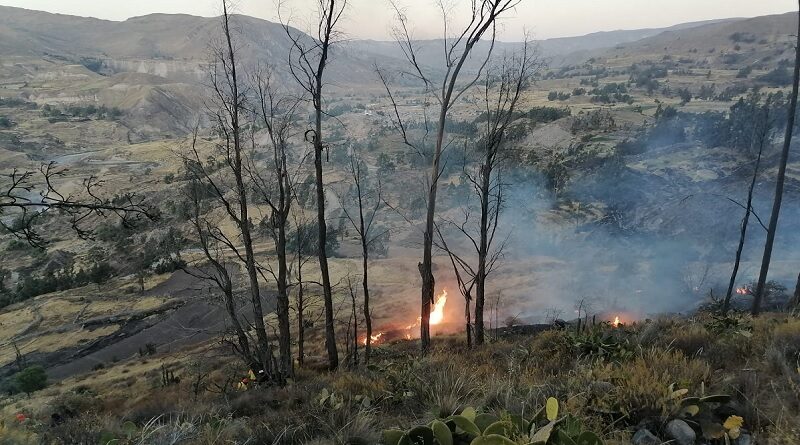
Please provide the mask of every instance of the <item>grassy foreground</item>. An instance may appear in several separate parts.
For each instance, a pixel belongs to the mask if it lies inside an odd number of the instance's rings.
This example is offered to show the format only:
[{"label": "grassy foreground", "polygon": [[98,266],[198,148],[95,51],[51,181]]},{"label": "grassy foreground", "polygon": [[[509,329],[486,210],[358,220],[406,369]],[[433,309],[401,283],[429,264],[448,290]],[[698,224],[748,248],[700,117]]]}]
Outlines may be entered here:
[{"label": "grassy foreground", "polygon": [[[301,368],[287,387],[253,387],[242,392],[234,386],[246,372],[233,357],[206,353],[181,356],[148,356],[121,362],[76,381],[62,382],[29,396],[17,395],[3,400],[0,444],[58,443],[69,444],[243,444],[300,443],[371,444],[384,443],[382,431],[393,428],[406,429],[463,412],[474,419],[471,407],[486,418],[509,419],[517,415],[532,421],[550,397],[560,401],[559,412],[608,443],[630,443],[634,433],[644,429],[666,442],[670,438],[669,421],[680,418],[697,429],[697,443],[739,443],[800,444],[800,320],[784,314],[767,314],[755,320],[742,314],[723,318],[700,314],[692,318],[664,318],[616,328],[604,323],[578,332],[575,327],[501,339],[476,349],[466,350],[461,337],[436,337],[432,354],[419,358],[413,341],[379,346],[370,365],[332,373]],[[712,403],[700,403],[695,399],[719,394],[731,396]],[[529,436],[508,432],[513,443],[529,444]],[[741,417],[741,427],[733,435],[728,421],[735,416]],[[456,442],[473,439],[460,428],[454,427]],[[566,443],[554,435],[548,443]]]}]

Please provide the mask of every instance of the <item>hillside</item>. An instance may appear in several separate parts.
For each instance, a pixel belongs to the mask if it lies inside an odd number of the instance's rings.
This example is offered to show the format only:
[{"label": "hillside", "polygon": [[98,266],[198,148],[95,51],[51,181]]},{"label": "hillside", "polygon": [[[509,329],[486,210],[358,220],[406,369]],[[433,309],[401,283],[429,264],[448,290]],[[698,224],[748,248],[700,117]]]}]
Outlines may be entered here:
[{"label": "hillside", "polygon": [[757,69],[793,56],[793,36],[797,18],[793,13],[737,20],[730,23],[726,21],[678,30],[670,30],[633,42],[619,44],[603,56],[610,65],[650,58],[654,60],[669,56],[675,59],[686,58],[701,66],[721,68],[751,66]]},{"label": "hillside", "polygon": [[[410,77],[397,42],[345,41],[332,54],[320,107],[322,191],[315,195],[314,110],[286,67],[290,47],[280,25],[251,17],[233,15],[240,81],[233,119],[209,87],[209,46],[219,36],[220,18],[154,14],[118,22],[0,7],[0,191],[0,224],[0,373],[0,443],[166,444],[509,445],[784,445],[800,440],[796,426],[800,324],[786,305],[800,297],[800,144],[793,140],[780,223],[761,317],[746,316],[753,299],[784,134],[796,16],[790,14],[689,23],[667,28],[613,31],[536,42],[544,65],[525,79],[504,127],[488,199],[497,205],[485,219],[495,222],[481,326],[474,318],[477,292],[463,281],[475,260],[480,209],[477,181],[496,100],[504,106],[497,76],[468,84],[487,51],[487,41],[476,46],[459,85],[470,85],[446,111],[435,223],[433,349],[420,354],[420,261],[438,100]],[[140,197],[153,214],[130,221],[99,208],[77,219],[68,209],[44,211],[40,198],[57,193],[72,199],[126,204]],[[325,218],[332,301],[325,302],[319,262],[317,211]],[[440,76],[443,40],[415,41],[423,69]],[[749,218],[729,313],[721,310],[746,213]],[[258,102],[255,67],[274,67],[274,102]],[[362,245],[357,203],[365,199],[374,239]],[[331,372],[325,336],[332,325],[340,362]],[[520,47],[519,42],[497,42],[494,63]],[[274,195],[287,186],[289,209],[282,219]],[[17,237],[25,227],[42,236],[41,245]],[[391,98],[375,74],[375,63],[388,75]],[[478,326],[485,327],[486,345],[472,343]],[[288,255],[284,270],[278,264],[281,239]],[[25,214],[11,204],[33,199]],[[743,208],[752,182],[752,213]]]}]

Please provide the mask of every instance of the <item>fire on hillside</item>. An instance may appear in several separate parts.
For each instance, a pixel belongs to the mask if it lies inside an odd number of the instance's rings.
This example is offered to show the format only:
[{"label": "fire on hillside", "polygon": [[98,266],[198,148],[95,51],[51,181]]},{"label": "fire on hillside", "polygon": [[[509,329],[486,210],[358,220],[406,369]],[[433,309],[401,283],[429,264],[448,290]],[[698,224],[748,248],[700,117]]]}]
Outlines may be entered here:
[{"label": "fire on hillside", "polygon": [[[400,329],[383,331],[370,336],[371,344],[375,345],[394,340],[401,339],[409,340],[418,336],[416,330],[420,325],[421,317],[417,317],[415,322]],[[445,324],[445,306],[447,302],[448,294],[446,289],[443,289],[441,293],[437,295],[430,313],[430,325],[434,326]],[[366,345],[368,339],[364,338],[361,341],[362,344]]]}]

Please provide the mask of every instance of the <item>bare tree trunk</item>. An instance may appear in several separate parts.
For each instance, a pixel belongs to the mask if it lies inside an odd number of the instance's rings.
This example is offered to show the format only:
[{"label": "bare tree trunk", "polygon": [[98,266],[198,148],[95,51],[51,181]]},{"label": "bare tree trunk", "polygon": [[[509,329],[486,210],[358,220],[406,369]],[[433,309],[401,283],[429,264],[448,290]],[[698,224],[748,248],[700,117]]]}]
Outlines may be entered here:
[{"label": "bare tree trunk", "polygon": [[323,114],[322,105],[323,76],[327,63],[331,35],[336,20],[333,15],[336,9],[334,0],[329,0],[329,6],[328,13],[323,16],[326,23],[324,30],[325,39],[322,43],[320,59],[314,76],[315,86],[312,93],[315,113],[315,131],[314,146],[317,207],[318,234],[318,255],[322,280],[325,310],[325,343],[328,356],[330,370],[335,370],[338,366],[338,356],[335,333],[332,292],[326,248],[327,240],[327,228],[325,218],[325,196],[322,165],[322,154],[324,149],[322,133],[322,118]]},{"label": "bare tree trunk", "polygon": [[434,303],[435,279],[432,269],[432,253],[436,204],[440,166],[441,153],[445,134],[445,120],[447,116],[447,108],[442,106],[439,119],[436,144],[430,174],[430,186],[427,198],[426,227],[425,226],[422,262],[418,265],[422,280],[421,297],[420,340],[420,346],[423,353],[427,352],[430,347],[430,307]]},{"label": "bare tree trunk", "polygon": [[796,51],[793,84],[792,93],[789,106],[787,124],[783,147],[776,184],[776,188],[772,212],[768,229],[760,273],[754,299],[752,310],[752,315],[759,315],[761,308],[761,304],[764,296],[778,221],[780,214],[785,182],[786,171],[794,128],[798,96],[798,90],[800,86],[800,0],[798,0],[798,17]]},{"label": "bare tree trunk", "polygon": [[[327,66],[331,48],[338,33],[337,25],[347,6],[347,0],[317,0],[319,19],[317,23],[317,35],[308,40],[305,35],[295,32],[287,22],[283,22],[283,27],[291,42],[289,57],[289,69],[297,84],[310,95],[314,110],[314,128],[306,133],[306,139],[313,143],[317,210],[318,236],[318,257],[321,273],[325,311],[325,342],[328,358],[329,369],[334,370],[338,367],[339,361],[335,333],[332,292],[326,247],[327,239],[327,228],[325,218],[325,195],[322,164],[322,156],[325,149],[322,126],[324,73]],[[312,134],[312,140],[307,136]]]},{"label": "bare tree trunk", "polygon": [[352,347],[350,368],[358,368],[358,319],[356,299],[356,292],[348,277],[348,284],[351,300],[351,316],[353,321],[352,330]]},{"label": "bare tree trunk", "polygon": [[[366,334],[364,358],[365,365],[369,363],[371,348],[372,325],[369,304],[370,297],[369,293],[368,270],[368,259],[369,257],[367,241],[365,237],[362,237],[362,276],[363,298],[363,312],[365,323]],[[363,213],[361,219],[362,231],[364,227]]]},{"label": "bare tree trunk", "polygon": [[[260,348],[261,363],[267,367],[267,351],[269,343],[263,316],[263,311],[260,293],[260,289],[256,267],[248,212],[247,191],[244,185],[241,170],[242,163],[240,149],[235,152],[236,171],[235,176],[237,193],[240,207],[239,218],[239,226],[245,251],[245,266],[248,277],[251,302],[253,309],[253,321]],[[235,144],[238,144],[238,121],[234,126]]]},{"label": "bare tree trunk", "polygon": [[485,163],[481,168],[481,189],[480,187],[481,215],[479,234],[478,265],[475,278],[476,288],[475,311],[475,343],[481,346],[484,342],[484,315],[485,295],[486,273],[489,237],[489,205],[490,185],[493,161],[492,159],[493,155],[492,149],[488,149]]},{"label": "bare tree trunk", "polygon": [[[287,139],[292,129],[293,112],[282,111],[282,104],[277,100],[272,82],[272,73],[258,71],[255,76],[262,118],[270,138],[273,155],[272,175],[267,179],[263,178],[254,162],[249,173],[254,184],[270,207],[272,212],[269,221],[270,232],[275,243],[275,249],[278,262],[277,276],[271,267],[267,268],[276,282],[278,292],[277,299],[278,336],[280,355],[280,373],[284,379],[293,376],[293,362],[291,350],[289,276],[289,268],[287,250],[287,227],[293,199],[293,182],[288,171],[287,152]],[[255,136],[251,134],[254,150],[256,145]]]},{"label": "bare tree trunk", "polygon": [[470,298],[465,297],[465,325],[467,345],[469,349],[473,346],[472,331],[471,311],[470,302]]},{"label": "bare tree trunk", "polygon": [[[745,243],[748,226],[750,217],[753,210],[752,204],[754,191],[758,176],[763,153],[764,146],[768,137],[768,105],[765,106],[763,128],[755,130],[760,131],[759,136],[759,149],[750,185],[749,184],[748,195],[745,208],[745,214],[742,220],[739,241],[737,248],[734,265],[731,275],[727,291],[722,308],[722,314],[726,315],[730,309],[730,302],[733,294],[738,273],[742,254]],[[755,125],[759,125],[758,121]]]},{"label": "bare tree trunk", "polygon": [[[368,175],[368,169],[356,153],[351,153],[350,160],[350,167],[355,193],[354,197],[358,207],[358,220],[353,216],[346,205],[342,207],[345,216],[353,228],[358,234],[362,252],[362,270],[363,312],[366,330],[365,347],[365,363],[369,362],[372,340],[372,324],[370,307],[369,270],[370,246],[375,242],[379,242],[381,235],[387,233],[375,234],[373,228],[378,213],[385,203],[382,197],[381,181],[377,179],[377,186],[371,184],[367,181]],[[369,209],[365,210],[366,200],[370,200]],[[349,197],[343,201],[350,201]]]},{"label": "bare tree trunk", "polygon": [[198,236],[200,246],[207,260],[214,269],[215,274],[203,274],[195,273],[186,268],[185,273],[215,282],[222,293],[225,308],[237,339],[234,349],[247,364],[261,360],[252,352],[249,339],[243,327],[236,310],[231,277],[225,265],[212,253],[213,249],[210,244],[214,232],[205,227],[200,215],[200,203],[195,187],[191,187],[193,194],[189,197],[193,205],[193,214],[191,220],[193,226]]},{"label": "bare tree trunk", "polygon": [[[304,364],[304,360],[305,320],[304,318],[305,314],[304,289],[302,278],[302,256],[298,253],[298,270],[297,274],[298,282],[297,309],[298,335],[297,345],[298,349],[298,364],[301,368]],[[300,228],[298,226],[297,231],[297,242],[298,250],[302,249],[301,242]]]},{"label": "bare tree trunk", "polygon": [[239,206],[238,225],[241,233],[245,254],[245,266],[249,281],[254,326],[259,343],[260,361],[266,370],[268,366],[269,342],[264,321],[261,298],[250,226],[247,197],[248,189],[244,186],[241,132],[239,124],[240,113],[243,107],[241,100],[239,88],[239,79],[237,75],[236,55],[233,46],[227,9],[227,1],[223,1],[223,22],[225,41],[227,48],[227,57],[230,64],[230,76],[229,80],[231,91],[231,106],[228,112],[230,120],[231,135],[233,139],[233,172],[236,184],[236,190]]},{"label": "bare tree trunk", "polygon": [[281,363],[281,373],[284,378],[292,377],[293,373],[293,363],[291,351],[291,339],[289,315],[289,295],[287,271],[286,234],[285,215],[278,217],[282,220],[278,224],[278,239],[276,244],[276,248],[278,257],[278,287],[277,312],[279,327],[279,343]]},{"label": "bare tree trunk", "polygon": [[335,333],[332,292],[326,248],[327,240],[327,228],[325,218],[325,202],[322,167],[322,144],[320,139],[321,131],[321,119],[322,113],[321,108],[316,107],[316,117],[315,158],[316,192],[318,232],[318,258],[322,280],[325,311],[325,344],[328,356],[330,370],[335,370],[338,366],[338,356]]},{"label": "bare tree trunk", "polygon": [[800,275],[799,273],[793,297],[789,304],[789,308],[790,310],[794,310],[798,308],[800,308]]}]

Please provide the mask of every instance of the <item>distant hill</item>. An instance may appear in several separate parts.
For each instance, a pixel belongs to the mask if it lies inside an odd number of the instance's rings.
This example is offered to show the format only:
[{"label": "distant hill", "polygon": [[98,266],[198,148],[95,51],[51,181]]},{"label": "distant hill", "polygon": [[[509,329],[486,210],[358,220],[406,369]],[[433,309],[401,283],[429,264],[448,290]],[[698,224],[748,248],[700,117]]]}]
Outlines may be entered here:
[{"label": "distant hill", "polygon": [[713,67],[732,67],[757,65],[774,66],[776,61],[793,57],[795,35],[797,27],[797,13],[787,13],[730,21],[724,21],[693,27],[666,31],[640,40],[620,44],[599,56],[608,60],[610,65],[615,64],[610,60],[660,59],[666,56],[690,58]]},{"label": "distant hill", "polygon": [[[82,61],[93,69],[107,74],[111,72],[139,72],[182,80],[200,80],[202,76],[201,66],[208,60],[209,40],[219,35],[219,19],[176,14],[154,14],[133,18],[119,22],[34,11],[18,8],[0,6],[0,55],[11,55],[41,57],[46,55],[62,57],[75,62]],[[288,59],[289,42],[280,24],[237,14],[233,19],[239,34],[241,60],[284,65]],[[331,80],[358,83],[375,82],[371,62],[343,50],[330,67]]]},{"label": "distant hill", "polygon": [[[551,66],[558,66],[586,59],[599,50],[611,48],[623,44],[637,41],[667,32],[672,32],[715,24],[734,23],[745,19],[737,18],[712,20],[688,23],[662,28],[606,31],[593,33],[581,36],[545,39],[535,41],[540,56],[548,60]],[[349,45],[357,51],[373,55],[389,56],[399,59],[405,57],[395,41],[355,40]],[[423,65],[441,66],[444,40],[440,39],[416,41],[419,59]],[[467,69],[475,69],[484,59],[489,47],[488,42],[477,45],[473,56],[467,65]],[[495,47],[496,54],[518,50],[522,44],[518,42],[496,42]]]},{"label": "distant hill", "polygon": [[[36,11],[19,8],[0,6],[0,55],[40,56],[54,55],[89,63],[94,59],[98,62],[95,68],[113,72],[140,72],[185,80],[196,79],[202,74],[198,68],[208,57],[208,39],[219,34],[219,19],[177,14],[151,14],[119,22]],[[537,40],[541,55],[559,65],[570,53],[585,53],[641,40],[661,34],[714,25],[722,27],[742,20],[741,18],[681,24],[666,28],[661,28],[599,32],[583,36]],[[403,53],[394,41],[354,40],[341,47],[338,61],[331,65],[331,78],[336,82],[357,83],[374,82],[373,62],[392,67],[403,63]],[[245,59],[284,65],[288,56],[288,42],[281,25],[272,22],[238,14],[234,19],[240,32],[241,48]],[[442,40],[418,41],[421,63],[434,67],[440,66]],[[468,68],[475,68],[488,49],[488,44],[479,45]],[[497,42],[498,53],[518,49],[519,42]]]},{"label": "distant hill", "polygon": [[[172,135],[186,133],[202,113],[210,40],[220,37],[219,19],[179,14],[153,14],[118,22],[0,6],[0,95],[14,95],[43,104],[95,103],[118,107],[126,111],[134,139],[151,137],[161,133]],[[747,19],[730,19],[682,24],[666,28],[609,31],[580,36],[536,41],[541,56],[555,66],[581,63],[593,57],[610,66],[629,64],[637,60],[681,56],[712,66],[730,67],[730,63],[751,64],[781,60],[792,47],[791,41],[795,20],[792,13]],[[330,86],[345,92],[371,88],[380,91],[374,64],[396,73],[407,67],[402,52],[395,41],[354,40],[344,43],[335,49],[327,76]],[[234,18],[240,60],[246,64],[265,63],[275,67],[291,86],[287,65],[290,44],[280,24],[236,14]],[[444,40],[416,41],[420,63],[429,67],[434,76],[441,70]],[[464,70],[474,72],[483,60],[489,47],[488,42],[480,42]],[[520,42],[496,42],[496,56],[519,49]]]}]

